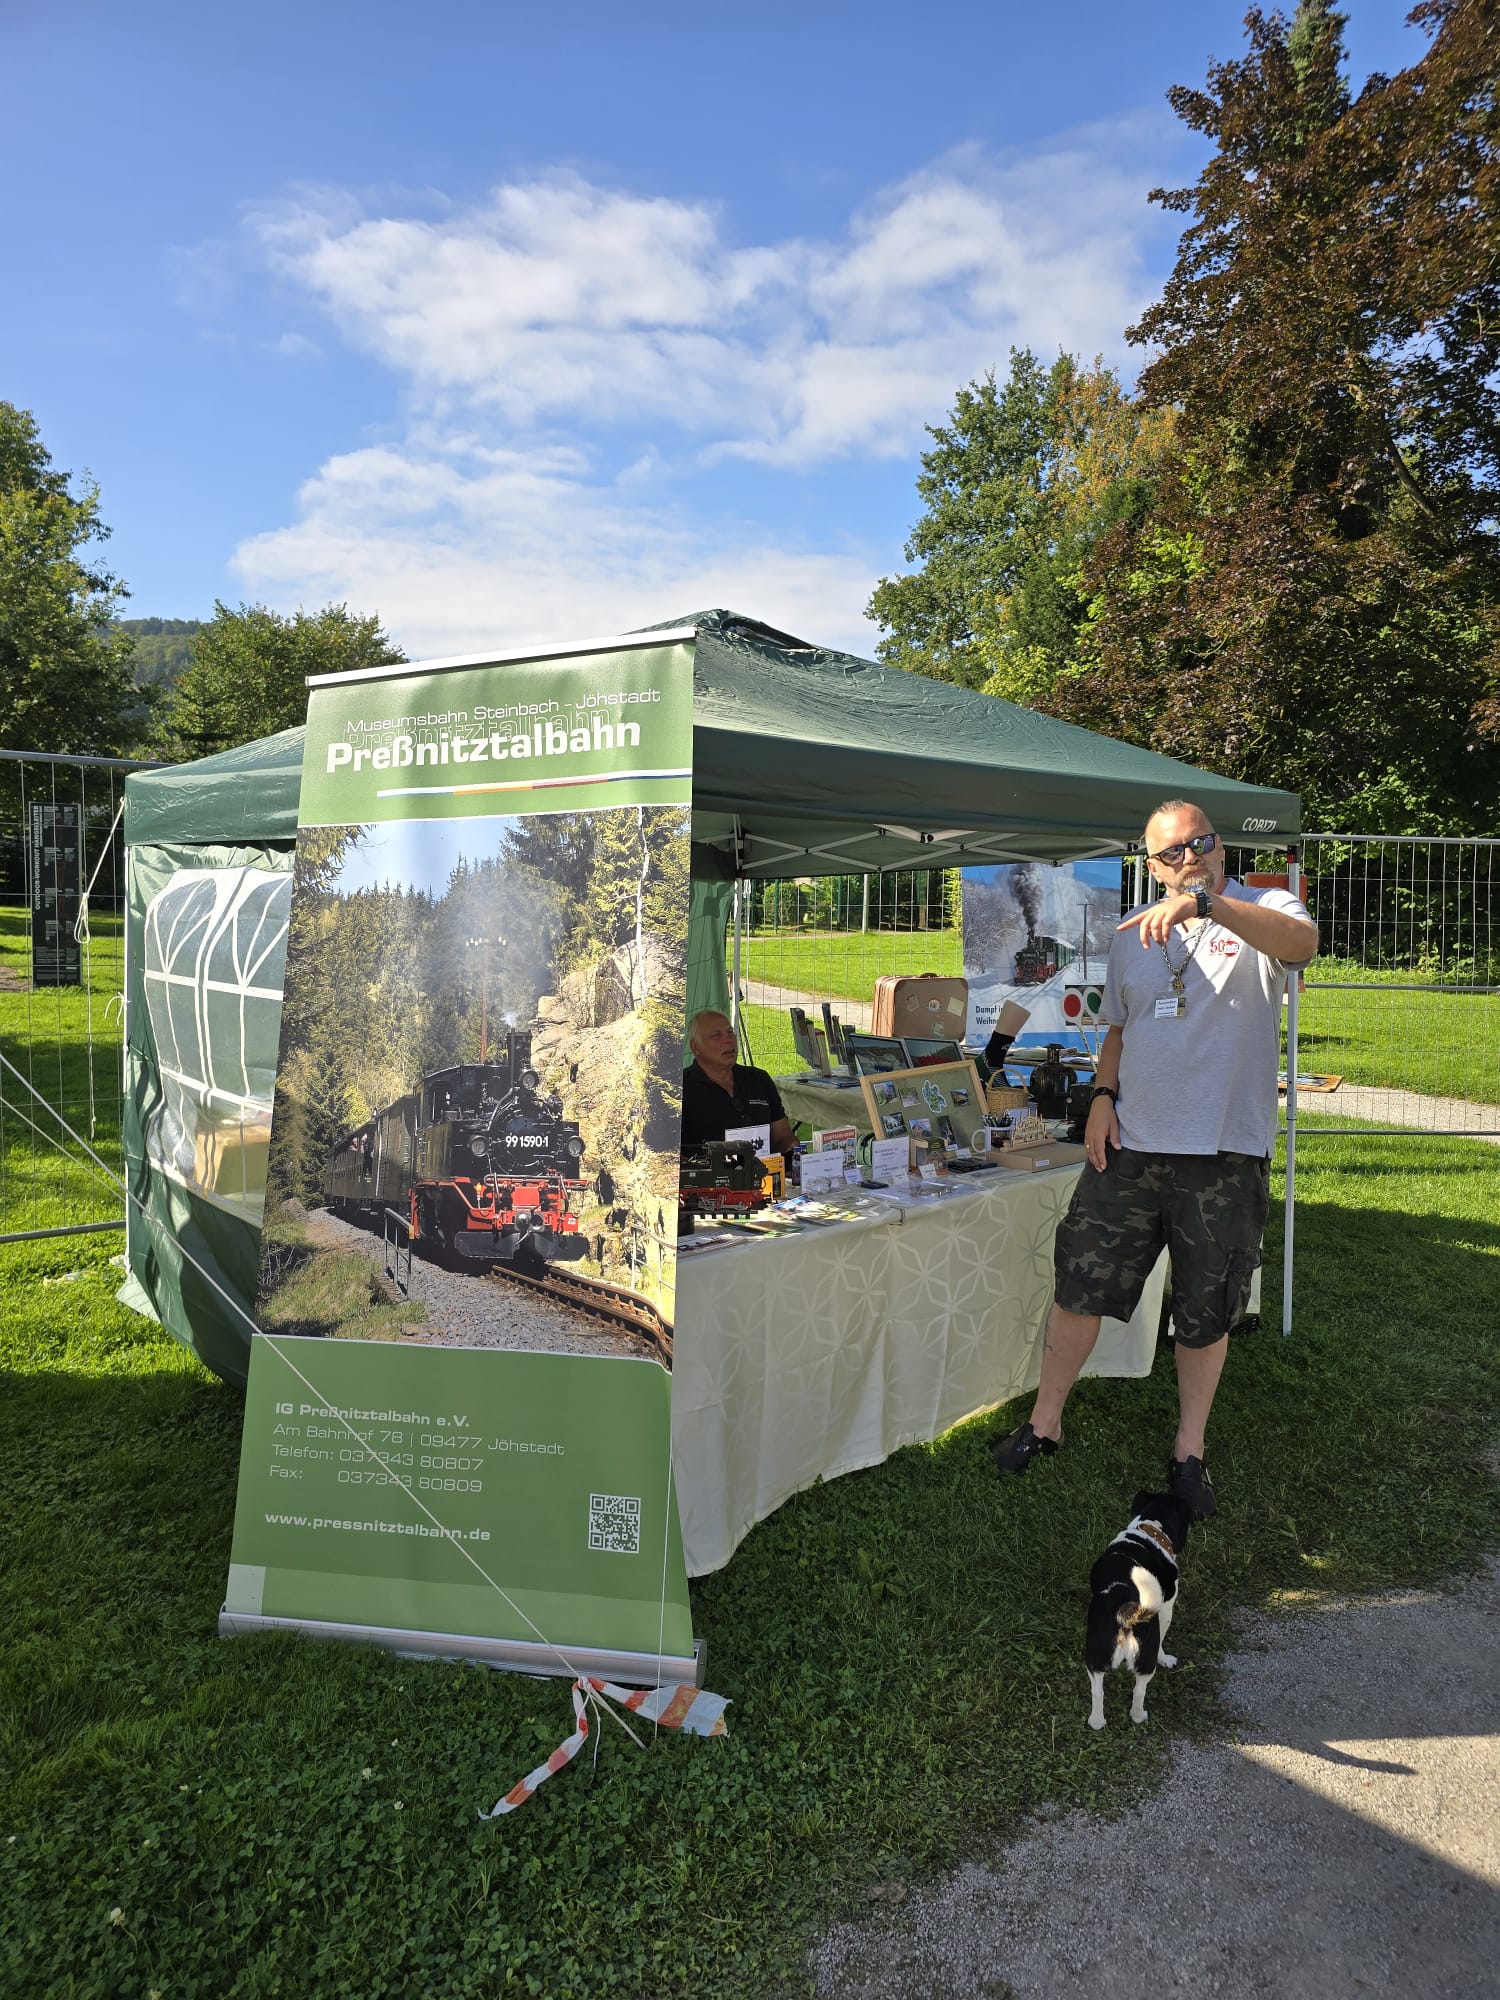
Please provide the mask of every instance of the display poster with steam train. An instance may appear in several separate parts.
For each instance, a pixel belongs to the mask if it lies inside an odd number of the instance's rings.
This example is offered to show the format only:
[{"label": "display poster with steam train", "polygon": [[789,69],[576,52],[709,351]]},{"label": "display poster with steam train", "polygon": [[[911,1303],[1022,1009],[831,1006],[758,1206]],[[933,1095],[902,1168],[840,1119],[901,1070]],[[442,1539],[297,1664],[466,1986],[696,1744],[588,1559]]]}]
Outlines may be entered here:
[{"label": "display poster with steam train", "polygon": [[314,683],[310,699],[257,1303],[226,1623],[230,1630],[284,1624],[542,1669],[692,1678],[692,1634],[669,1462],[680,1097],[687,951],[692,724],[690,644],[651,638],[569,658],[377,671]]},{"label": "display poster with steam train", "polygon": [[1064,1047],[1087,1048],[1090,993],[1102,989],[1110,945],[1121,916],[1121,862],[1118,857],[1061,864],[1017,863],[965,869],[962,896],[964,973],[969,985],[969,1037],[982,1044],[991,1033],[1006,1002],[1015,1002],[1029,1014],[1021,1039],[1026,1043],[1061,1043]]}]

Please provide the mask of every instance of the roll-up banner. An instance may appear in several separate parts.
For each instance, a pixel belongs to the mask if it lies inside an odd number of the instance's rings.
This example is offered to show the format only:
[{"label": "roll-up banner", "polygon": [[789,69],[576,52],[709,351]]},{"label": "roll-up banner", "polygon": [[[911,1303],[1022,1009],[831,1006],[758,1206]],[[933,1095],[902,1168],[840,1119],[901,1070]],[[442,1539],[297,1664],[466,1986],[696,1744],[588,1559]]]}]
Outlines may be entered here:
[{"label": "roll-up banner", "polygon": [[675,631],[543,659],[449,663],[319,679],[310,696],[260,1273],[224,1633],[289,1628],[547,1672],[649,1682],[698,1678],[669,1458],[681,1062],[688,929],[693,634]]}]

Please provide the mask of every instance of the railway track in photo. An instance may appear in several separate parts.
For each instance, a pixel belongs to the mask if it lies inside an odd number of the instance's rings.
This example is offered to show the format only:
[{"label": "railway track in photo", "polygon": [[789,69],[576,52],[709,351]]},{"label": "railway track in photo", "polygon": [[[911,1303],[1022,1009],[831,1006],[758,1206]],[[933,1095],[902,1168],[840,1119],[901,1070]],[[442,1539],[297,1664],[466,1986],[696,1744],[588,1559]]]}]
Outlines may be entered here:
[{"label": "railway track in photo", "polygon": [[592,1279],[573,1272],[561,1272],[552,1267],[537,1271],[498,1264],[486,1272],[487,1281],[501,1285],[518,1285],[563,1303],[611,1326],[645,1338],[668,1368],[672,1362],[673,1327],[658,1310],[629,1289],[601,1279]]}]

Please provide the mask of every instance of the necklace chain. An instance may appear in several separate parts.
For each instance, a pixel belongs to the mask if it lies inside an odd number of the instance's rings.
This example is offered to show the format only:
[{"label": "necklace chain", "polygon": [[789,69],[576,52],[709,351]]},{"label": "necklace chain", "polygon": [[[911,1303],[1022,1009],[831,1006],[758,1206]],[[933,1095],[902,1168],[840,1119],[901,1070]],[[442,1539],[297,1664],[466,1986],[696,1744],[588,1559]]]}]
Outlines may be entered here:
[{"label": "necklace chain", "polygon": [[1200,942],[1210,925],[1210,921],[1206,919],[1201,921],[1188,944],[1182,962],[1174,965],[1164,937],[1160,942],[1160,948],[1170,976],[1172,991],[1177,994],[1183,993],[1183,975],[1193,961]]}]

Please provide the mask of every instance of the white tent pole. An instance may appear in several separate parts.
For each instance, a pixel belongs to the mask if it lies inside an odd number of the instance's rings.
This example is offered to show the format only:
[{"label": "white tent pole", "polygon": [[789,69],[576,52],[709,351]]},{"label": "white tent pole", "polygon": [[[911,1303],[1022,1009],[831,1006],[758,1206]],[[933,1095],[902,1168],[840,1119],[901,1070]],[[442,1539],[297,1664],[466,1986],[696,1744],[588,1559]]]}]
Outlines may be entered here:
[{"label": "white tent pole", "polygon": [[[1287,975],[1287,1050],[1286,1151],[1282,1308],[1282,1337],[1288,1337],[1292,1331],[1297,1101],[1299,974],[1294,971]],[[1294,896],[1300,895],[1301,872],[1297,848],[1288,851],[1288,888]]]},{"label": "white tent pole", "polygon": [[740,1021],[741,960],[742,954],[742,889],[746,885],[737,877],[733,886],[733,932],[731,1006],[730,1017],[732,1026],[738,1039]]},{"label": "white tent pole", "polygon": [[[131,913],[133,909],[133,851],[127,844],[124,850],[125,876],[125,900],[122,932],[123,948],[122,983],[120,1101],[123,1106],[128,1085],[127,1052],[130,1046],[131,948]],[[125,1233],[125,1270],[131,1277],[135,1276],[131,1245],[131,1203],[127,1200],[124,1205]]]},{"label": "white tent pole", "polygon": [[863,891],[861,933],[868,933],[869,901],[869,887],[870,877],[867,871],[863,877]]}]

